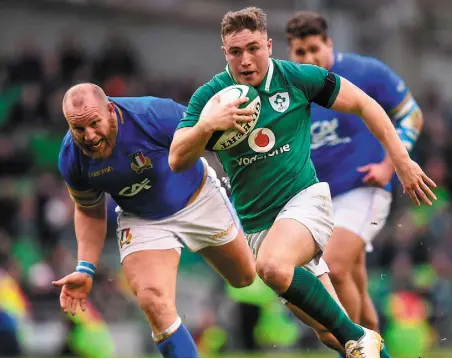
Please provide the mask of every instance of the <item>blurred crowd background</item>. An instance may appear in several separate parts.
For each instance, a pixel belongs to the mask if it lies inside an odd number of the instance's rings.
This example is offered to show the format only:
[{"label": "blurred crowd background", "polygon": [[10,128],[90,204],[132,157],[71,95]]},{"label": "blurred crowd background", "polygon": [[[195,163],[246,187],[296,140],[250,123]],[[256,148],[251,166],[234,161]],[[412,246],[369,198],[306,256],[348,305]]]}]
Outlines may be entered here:
[{"label": "blurred crowd background", "polygon": [[[61,109],[61,101],[65,90],[74,83],[92,81],[101,85],[110,96],[135,96],[150,95],[172,98],[186,105],[194,89],[224,69],[225,63],[220,48],[220,19],[225,12],[251,5],[262,7],[269,15],[269,34],[274,40],[274,57],[286,59],[285,23],[292,12],[304,9],[319,11],[327,17],[337,49],[378,57],[389,65],[405,79],[424,113],[425,127],[413,155],[439,187],[435,192],[439,199],[433,207],[413,207],[397,188],[390,220],[375,242],[373,253],[369,254],[370,290],[377,306],[387,344],[393,354],[400,356],[449,356],[452,351],[452,221],[451,199],[452,117],[452,69],[450,63],[452,52],[452,2],[445,0],[281,0],[277,1],[199,0],[20,0],[8,1],[0,0],[0,343],[0,356],[157,356],[147,324],[122,278],[115,233],[115,219],[112,207],[106,245],[87,313],[74,317],[64,315],[59,307],[58,293],[50,282],[73,270],[77,261],[72,216],[73,207],[57,169],[59,146],[67,128]],[[184,321],[192,331],[202,353],[208,356],[284,356],[336,356],[323,348],[309,329],[295,321],[259,280],[248,289],[232,290],[195,254],[183,253],[178,284],[178,307]]]}]

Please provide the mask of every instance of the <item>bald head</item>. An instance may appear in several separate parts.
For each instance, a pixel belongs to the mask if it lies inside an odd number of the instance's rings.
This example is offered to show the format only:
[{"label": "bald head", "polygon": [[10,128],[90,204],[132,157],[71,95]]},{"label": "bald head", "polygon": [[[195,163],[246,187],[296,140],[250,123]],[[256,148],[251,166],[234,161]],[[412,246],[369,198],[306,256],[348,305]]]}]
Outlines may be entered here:
[{"label": "bald head", "polygon": [[71,87],[65,94],[62,105],[64,115],[68,123],[70,131],[74,140],[75,144],[81,148],[85,155],[99,159],[104,159],[109,157],[116,143],[116,138],[118,130],[118,120],[114,103],[109,101],[103,90],[97,85],[90,83],[83,83]]},{"label": "bald head", "polygon": [[108,100],[106,95],[102,89],[98,86],[92,83],[83,83],[74,86],[69,89],[65,94],[63,100],[62,105],[63,113],[67,119],[72,112],[82,113],[88,109],[94,107],[98,108],[108,104]]}]

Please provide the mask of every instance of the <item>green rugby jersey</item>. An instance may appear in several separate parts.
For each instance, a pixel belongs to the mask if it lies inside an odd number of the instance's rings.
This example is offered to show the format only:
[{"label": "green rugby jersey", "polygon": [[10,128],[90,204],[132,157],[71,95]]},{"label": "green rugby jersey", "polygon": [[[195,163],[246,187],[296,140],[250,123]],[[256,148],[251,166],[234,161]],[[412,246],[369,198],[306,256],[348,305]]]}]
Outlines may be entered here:
[{"label": "green rugby jersey", "polygon": [[[259,118],[253,130],[244,141],[230,149],[216,152],[230,180],[233,202],[245,232],[252,233],[268,229],[287,202],[302,190],[318,182],[315,170],[310,158],[310,150],[311,102],[315,102],[325,107],[330,107],[334,102],[340,89],[340,77],[314,65],[301,65],[282,60],[270,59],[269,69],[262,83],[256,88],[260,96],[262,106]],[[205,105],[214,94],[235,83],[227,66],[226,71],[214,76],[212,80],[202,86],[193,94],[184,117],[177,128],[192,127],[198,122],[200,114]]]}]

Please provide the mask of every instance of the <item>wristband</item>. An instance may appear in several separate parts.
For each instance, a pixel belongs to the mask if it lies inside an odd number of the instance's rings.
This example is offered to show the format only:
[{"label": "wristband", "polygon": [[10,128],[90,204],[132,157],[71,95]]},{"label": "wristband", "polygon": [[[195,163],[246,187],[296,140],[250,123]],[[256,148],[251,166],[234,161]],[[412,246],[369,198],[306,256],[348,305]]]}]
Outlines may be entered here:
[{"label": "wristband", "polygon": [[81,260],[79,260],[75,271],[77,272],[86,274],[93,278],[96,270],[96,266],[93,264],[89,262]]}]

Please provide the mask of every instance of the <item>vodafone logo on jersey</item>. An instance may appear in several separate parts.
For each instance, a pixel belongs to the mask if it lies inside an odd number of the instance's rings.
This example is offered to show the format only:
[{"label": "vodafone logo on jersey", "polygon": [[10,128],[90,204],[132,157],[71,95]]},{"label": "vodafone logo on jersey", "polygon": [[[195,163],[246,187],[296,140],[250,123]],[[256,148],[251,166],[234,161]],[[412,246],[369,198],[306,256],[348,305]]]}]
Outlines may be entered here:
[{"label": "vodafone logo on jersey", "polygon": [[251,132],[251,133],[248,137],[248,143],[251,149],[256,152],[261,153],[265,153],[269,151],[274,147],[275,143],[275,135],[270,129],[266,128],[258,128]]}]

